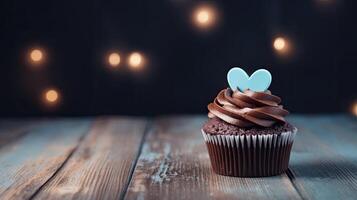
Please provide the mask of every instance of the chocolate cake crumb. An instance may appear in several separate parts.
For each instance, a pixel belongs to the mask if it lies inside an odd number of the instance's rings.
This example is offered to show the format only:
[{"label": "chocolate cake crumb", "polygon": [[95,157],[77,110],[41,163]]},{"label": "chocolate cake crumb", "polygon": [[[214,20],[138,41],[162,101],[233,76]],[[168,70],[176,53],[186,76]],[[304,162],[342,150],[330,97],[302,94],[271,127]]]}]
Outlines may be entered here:
[{"label": "chocolate cake crumb", "polygon": [[282,124],[276,124],[271,127],[255,127],[243,128],[235,126],[236,125],[229,124],[222,120],[216,117],[208,120],[203,126],[203,131],[204,131],[209,134],[216,135],[258,135],[279,134],[284,132],[293,131],[295,127],[288,123]]}]

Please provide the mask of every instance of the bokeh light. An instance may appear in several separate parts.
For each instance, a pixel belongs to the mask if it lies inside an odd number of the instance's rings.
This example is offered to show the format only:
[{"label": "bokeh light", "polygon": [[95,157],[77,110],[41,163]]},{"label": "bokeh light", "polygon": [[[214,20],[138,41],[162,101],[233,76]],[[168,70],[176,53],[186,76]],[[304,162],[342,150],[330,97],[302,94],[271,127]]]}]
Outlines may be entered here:
[{"label": "bokeh light", "polygon": [[38,61],[42,60],[43,55],[41,50],[37,49],[33,49],[35,50],[32,50],[30,55],[31,59],[35,62],[39,62]]},{"label": "bokeh light", "polygon": [[203,25],[206,25],[212,18],[212,14],[207,10],[201,10],[197,12],[196,18],[197,22]]},{"label": "bokeh light", "polygon": [[38,64],[43,63],[44,59],[44,51],[38,48],[33,48],[35,49],[31,49],[29,53],[29,59],[30,63],[34,64]]},{"label": "bokeh light", "polygon": [[287,58],[293,56],[293,48],[291,40],[288,37],[284,36],[278,36],[273,39],[272,46],[276,53],[280,56],[284,56]]},{"label": "bokeh light", "polygon": [[113,67],[114,68],[118,66],[120,64],[121,60],[120,55],[118,53],[114,52],[112,53],[108,56],[108,61],[109,65]]},{"label": "bokeh light", "polygon": [[286,47],[286,43],[284,38],[280,37],[279,37],[275,39],[273,45],[276,50],[281,51]]},{"label": "bokeh light", "polygon": [[356,101],[352,104],[351,109],[351,113],[355,116],[357,117],[357,101]]},{"label": "bokeh light", "polygon": [[207,29],[211,28],[215,26],[218,20],[218,13],[216,9],[216,8],[211,5],[200,5],[193,11],[192,20],[195,26],[201,29]]},{"label": "bokeh light", "polygon": [[135,69],[140,68],[143,66],[144,62],[144,58],[142,54],[138,52],[134,52],[130,54],[128,59],[128,63],[130,67]]},{"label": "bokeh light", "polygon": [[59,90],[53,89],[49,89],[45,90],[43,94],[43,98],[45,102],[46,103],[50,105],[53,105],[58,103],[59,101],[60,95],[58,91]]}]

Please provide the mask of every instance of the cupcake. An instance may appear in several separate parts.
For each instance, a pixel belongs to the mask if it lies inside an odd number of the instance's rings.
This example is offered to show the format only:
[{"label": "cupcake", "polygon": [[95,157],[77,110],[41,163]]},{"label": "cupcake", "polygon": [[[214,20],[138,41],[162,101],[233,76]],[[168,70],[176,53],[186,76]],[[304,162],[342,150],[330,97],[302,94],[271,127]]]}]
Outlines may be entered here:
[{"label": "cupcake", "polygon": [[208,151],[212,167],[217,174],[229,176],[248,177],[258,177],[278,175],[284,172],[288,169],[290,154],[297,128],[288,123],[285,118],[290,113],[281,106],[281,99],[277,96],[273,95],[268,89],[271,82],[271,74],[266,70],[262,69],[255,72],[250,77],[240,68],[233,68],[228,73],[228,82],[231,87],[220,91],[214,101],[208,105],[208,114],[209,120],[203,125],[202,132]]}]

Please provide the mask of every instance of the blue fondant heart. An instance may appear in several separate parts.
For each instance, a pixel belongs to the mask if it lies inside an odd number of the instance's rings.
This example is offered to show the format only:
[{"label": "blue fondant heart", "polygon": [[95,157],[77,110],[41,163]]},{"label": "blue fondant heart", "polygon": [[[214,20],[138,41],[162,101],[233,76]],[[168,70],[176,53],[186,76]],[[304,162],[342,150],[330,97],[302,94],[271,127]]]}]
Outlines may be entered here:
[{"label": "blue fondant heart", "polygon": [[272,79],[272,77],[269,71],[264,69],[260,69],[256,71],[249,77],[249,76],[243,69],[236,67],[234,68],[233,68],[228,72],[227,77],[229,85],[232,90],[237,90],[238,88],[241,92],[242,91],[249,89],[256,92],[262,92],[266,91],[269,87],[271,83]]}]

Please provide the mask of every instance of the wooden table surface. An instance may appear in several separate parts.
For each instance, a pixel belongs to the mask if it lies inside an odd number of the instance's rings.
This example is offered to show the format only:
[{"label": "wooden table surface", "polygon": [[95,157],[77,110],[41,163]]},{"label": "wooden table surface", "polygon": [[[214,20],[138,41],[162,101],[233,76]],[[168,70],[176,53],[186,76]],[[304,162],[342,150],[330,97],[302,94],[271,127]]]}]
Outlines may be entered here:
[{"label": "wooden table surface", "polygon": [[161,117],[153,119],[121,117],[76,118],[13,120],[0,120],[0,199],[285,199],[357,199],[357,119],[346,115],[291,115],[288,120],[299,129],[293,148],[289,170],[280,176],[261,178],[240,178],[220,176],[213,173],[205,145],[199,129],[207,118],[203,116],[177,116]]}]

